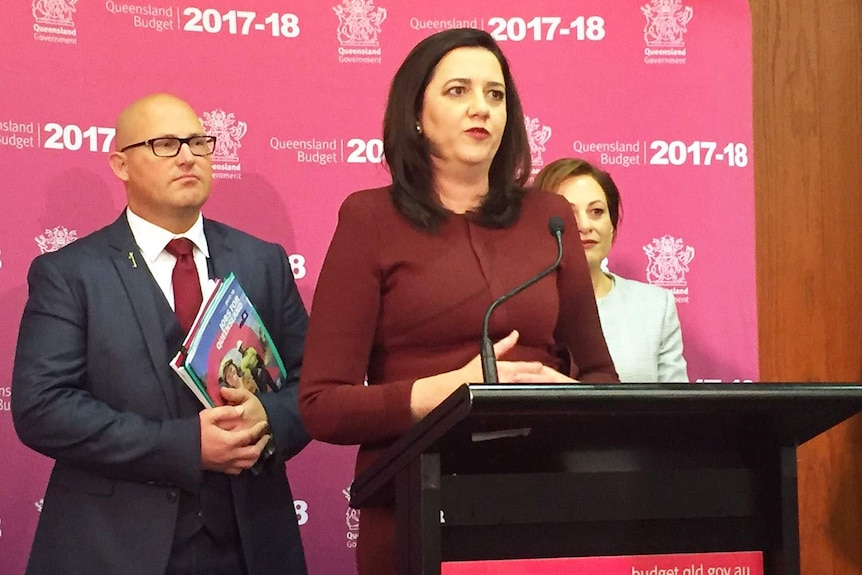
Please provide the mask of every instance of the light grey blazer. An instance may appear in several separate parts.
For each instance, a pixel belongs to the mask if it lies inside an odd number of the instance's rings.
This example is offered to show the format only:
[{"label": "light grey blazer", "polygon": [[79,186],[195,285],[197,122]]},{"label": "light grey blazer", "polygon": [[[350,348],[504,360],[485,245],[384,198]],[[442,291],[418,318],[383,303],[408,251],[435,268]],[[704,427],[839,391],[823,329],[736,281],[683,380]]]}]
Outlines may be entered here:
[{"label": "light grey blazer", "polygon": [[687,367],[683,354],[683,344],[680,324],[673,294],[669,291],[659,287],[609,274],[615,283],[608,294],[596,301],[606,341],[620,379],[624,383],[658,383],[688,382]]}]

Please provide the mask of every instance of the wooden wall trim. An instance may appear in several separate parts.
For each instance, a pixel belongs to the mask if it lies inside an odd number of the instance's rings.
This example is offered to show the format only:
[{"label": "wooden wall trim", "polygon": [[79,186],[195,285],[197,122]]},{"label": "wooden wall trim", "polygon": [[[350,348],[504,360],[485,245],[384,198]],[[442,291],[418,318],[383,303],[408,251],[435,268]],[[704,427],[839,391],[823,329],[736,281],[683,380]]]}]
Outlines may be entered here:
[{"label": "wooden wall trim", "polygon": [[[753,30],[755,205],[760,374],[763,381],[859,381],[862,377],[862,148],[862,0],[827,0],[813,3],[794,0],[750,0]],[[802,446],[799,451],[800,532],[803,575],[862,575],[862,417],[858,416]]]}]

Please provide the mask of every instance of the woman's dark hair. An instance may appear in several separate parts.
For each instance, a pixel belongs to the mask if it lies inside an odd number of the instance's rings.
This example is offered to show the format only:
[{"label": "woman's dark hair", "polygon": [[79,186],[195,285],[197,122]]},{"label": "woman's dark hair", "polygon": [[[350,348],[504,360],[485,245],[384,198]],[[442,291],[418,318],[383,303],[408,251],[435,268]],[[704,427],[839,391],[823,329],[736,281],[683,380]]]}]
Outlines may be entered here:
[{"label": "woman's dark hair", "polygon": [[597,182],[604,192],[607,200],[608,213],[615,232],[622,218],[622,207],[620,194],[618,188],[608,172],[604,171],[584,160],[579,158],[563,158],[546,165],[536,176],[532,184],[534,188],[556,193],[564,181],[576,176],[590,176]]},{"label": "woman's dark hair", "polygon": [[416,228],[435,231],[448,213],[436,198],[433,187],[434,180],[429,142],[416,128],[423,104],[425,91],[440,60],[452,50],[463,47],[481,47],[492,53],[500,63],[506,88],[506,105],[507,119],[499,148],[492,162],[489,173],[489,189],[476,216],[479,224],[493,228],[506,227],[516,220],[520,211],[521,200],[525,191],[523,187],[530,175],[531,160],[522,107],[507,61],[499,47],[488,33],[480,30],[463,28],[447,30],[426,38],[413,48],[394,76],[390,89],[384,118],[383,137],[385,159],[392,178],[391,196],[396,207]]}]

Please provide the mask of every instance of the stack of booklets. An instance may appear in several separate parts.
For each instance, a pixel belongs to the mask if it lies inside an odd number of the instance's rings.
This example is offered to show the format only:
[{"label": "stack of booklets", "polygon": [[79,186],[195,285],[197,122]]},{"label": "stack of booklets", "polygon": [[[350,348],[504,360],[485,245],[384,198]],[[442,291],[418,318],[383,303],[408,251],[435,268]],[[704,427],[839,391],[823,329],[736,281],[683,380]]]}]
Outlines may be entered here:
[{"label": "stack of booklets", "polygon": [[171,366],[205,407],[219,406],[224,404],[219,391],[221,387],[243,388],[255,393],[277,391],[285,385],[286,372],[282,361],[263,322],[235,276],[231,273],[227,278],[217,281],[214,290],[199,312],[180,350],[171,362]]}]

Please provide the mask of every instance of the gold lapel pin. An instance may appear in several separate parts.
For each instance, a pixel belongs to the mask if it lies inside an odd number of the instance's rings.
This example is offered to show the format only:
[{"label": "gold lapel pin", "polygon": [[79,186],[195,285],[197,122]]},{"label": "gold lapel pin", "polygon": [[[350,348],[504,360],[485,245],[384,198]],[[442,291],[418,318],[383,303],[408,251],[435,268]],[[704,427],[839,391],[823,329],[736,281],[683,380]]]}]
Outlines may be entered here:
[{"label": "gold lapel pin", "polygon": [[128,257],[128,259],[132,262],[132,266],[133,268],[137,268],[137,264],[133,252],[129,252]]}]

